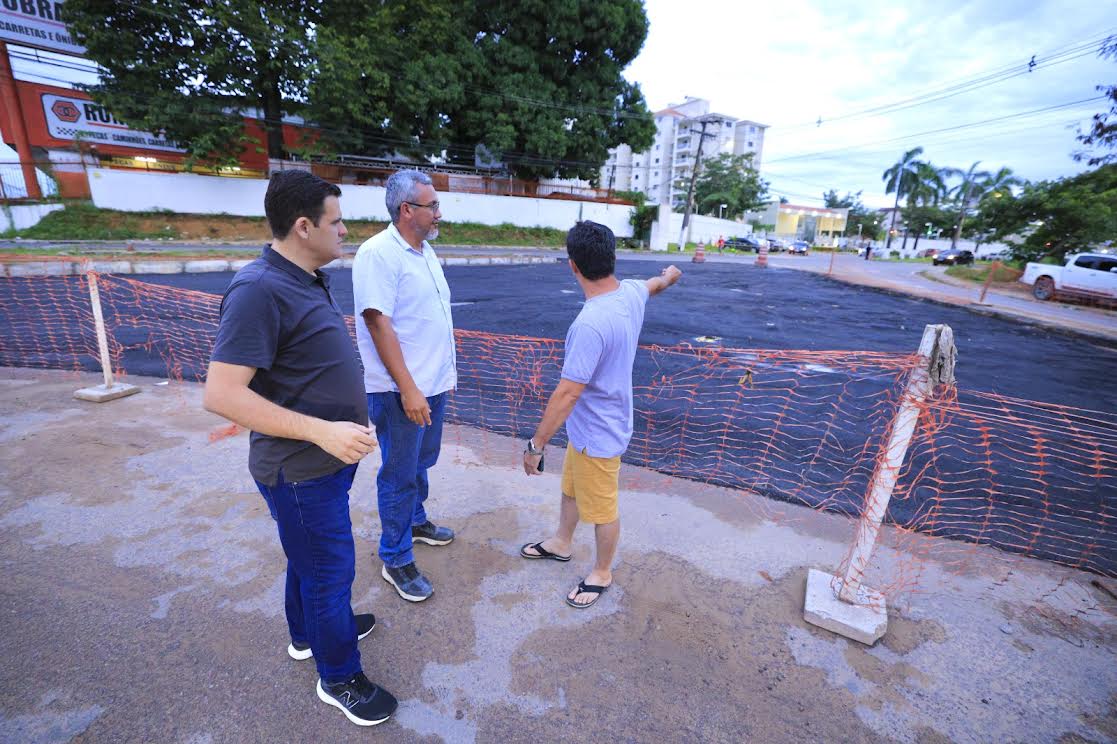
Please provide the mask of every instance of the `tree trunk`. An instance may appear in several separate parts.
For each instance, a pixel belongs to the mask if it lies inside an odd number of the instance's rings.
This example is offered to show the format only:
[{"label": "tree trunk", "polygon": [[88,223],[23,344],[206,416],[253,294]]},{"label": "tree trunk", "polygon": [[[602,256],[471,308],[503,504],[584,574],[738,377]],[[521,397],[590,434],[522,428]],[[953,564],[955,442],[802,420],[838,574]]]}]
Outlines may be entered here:
[{"label": "tree trunk", "polygon": [[951,249],[955,248],[960,235],[965,215],[966,208],[971,191],[972,185],[972,181],[967,181],[966,188],[961,203],[954,232],[952,236]]},{"label": "tree trunk", "polygon": [[284,159],[286,154],[283,140],[282,123],[283,109],[278,79],[270,79],[267,83],[263,98],[265,120],[263,124],[266,133],[268,158],[273,159]]},{"label": "tree trunk", "polygon": [[898,206],[900,195],[899,187],[900,181],[900,173],[898,170],[894,183],[896,194],[890,227],[889,228],[885,249],[886,253],[890,248],[893,236],[893,232],[895,227],[896,217],[898,210]]},{"label": "tree trunk", "polygon": [[913,245],[913,253],[918,254],[918,244],[921,234],[917,232],[915,235],[915,239]]}]

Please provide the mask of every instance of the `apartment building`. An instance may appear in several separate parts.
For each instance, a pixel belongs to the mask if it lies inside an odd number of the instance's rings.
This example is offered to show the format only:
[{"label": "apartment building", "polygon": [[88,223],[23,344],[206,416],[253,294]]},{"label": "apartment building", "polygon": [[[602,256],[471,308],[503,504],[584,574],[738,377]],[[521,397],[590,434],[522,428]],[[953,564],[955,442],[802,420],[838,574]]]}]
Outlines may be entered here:
[{"label": "apartment building", "polygon": [[713,112],[707,99],[689,97],[654,114],[656,129],[654,144],[646,151],[635,154],[630,146],[623,144],[611,150],[601,172],[600,183],[603,188],[643,192],[649,201],[681,208],[694,167],[699,148],[700,133],[705,125],[706,138],[701,147],[701,162],[725,153],[739,155],[752,152],[757,168],[761,162],[766,125]]}]

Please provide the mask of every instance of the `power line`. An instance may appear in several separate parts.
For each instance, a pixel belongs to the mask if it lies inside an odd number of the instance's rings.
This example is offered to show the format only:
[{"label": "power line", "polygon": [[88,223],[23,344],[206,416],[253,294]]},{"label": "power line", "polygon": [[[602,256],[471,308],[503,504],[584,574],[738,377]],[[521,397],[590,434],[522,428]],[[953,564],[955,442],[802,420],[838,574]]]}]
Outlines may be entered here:
[{"label": "power line", "polygon": [[965,78],[961,82],[932,90],[903,99],[832,117],[786,126],[775,125],[771,128],[787,131],[845,120],[878,116],[924,105],[967,93],[1045,68],[1087,56],[1094,56],[1117,27],[1113,27],[1101,36],[1084,43],[1080,43],[1042,55],[1034,55],[1030,62],[1014,63],[1006,67],[979,74],[975,77]]},{"label": "power line", "polygon": [[768,164],[822,156],[830,153],[902,141],[944,132],[957,131],[982,126],[991,123],[1031,116],[1046,112],[1064,109],[1100,100],[1108,97],[1103,95],[1041,108],[943,128],[925,131],[893,138],[857,144],[768,160]]}]

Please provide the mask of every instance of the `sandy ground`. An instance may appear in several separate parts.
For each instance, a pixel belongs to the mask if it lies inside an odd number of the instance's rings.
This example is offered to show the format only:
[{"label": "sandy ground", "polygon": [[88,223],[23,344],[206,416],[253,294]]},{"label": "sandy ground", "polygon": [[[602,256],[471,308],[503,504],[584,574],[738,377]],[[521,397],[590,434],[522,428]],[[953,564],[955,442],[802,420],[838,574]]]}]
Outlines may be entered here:
[{"label": "sandy ground", "polygon": [[[0,741],[224,742],[381,740],[385,741],[820,742],[1096,742],[1117,740],[1117,600],[1091,583],[1095,577],[978,549],[962,574],[931,563],[920,566],[918,592],[893,604],[888,635],[870,649],[804,623],[802,605],[807,567],[834,568],[845,553],[854,525],[838,517],[639,471],[625,471],[621,510],[624,530],[614,585],[590,611],[570,610],[560,598],[588,567],[592,534],[582,526],[572,563],[526,562],[517,556],[519,544],[545,536],[556,518],[559,456],[544,477],[528,479],[517,468],[519,444],[491,434],[450,426],[441,461],[432,472],[431,514],[459,531],[448,548],[417,548],[419,564],[435,583],[435,597],[419,606],[402,602],[380,578],[372,553],[379,530],[372,489],[376,454],[360,466],[351,504],[358,552],[354,607],[376,612],[380,624],[361,645],[366,672],[402,700],[395,719],[372,730],[359,729],[314,697],[314,665],[290,660],[282,611],[283,559],[271,520],[246,471],[247,436],[208,440],[223,422],[200,409],[200,387],[134,377],[141,394],[101,406],[71,399],[73,389],[97,381],[93,375],[0,369],[0,564],[3,568],[0,685]],[[882,576],[906,563],[885,537],[878,562]]]}]

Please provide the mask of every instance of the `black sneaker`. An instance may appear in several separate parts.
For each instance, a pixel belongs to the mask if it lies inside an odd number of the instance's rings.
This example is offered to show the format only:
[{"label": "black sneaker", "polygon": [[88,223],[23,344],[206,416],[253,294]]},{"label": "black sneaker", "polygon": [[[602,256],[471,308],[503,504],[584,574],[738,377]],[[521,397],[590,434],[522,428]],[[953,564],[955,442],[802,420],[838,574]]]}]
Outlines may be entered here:
[{"label": "black sneaker", "polygon": [[414,562],[396,568],[389,567],[385,564],[382,568],[382,578],[393,586],[403,599],[413,602],[421,602],[433,595],[433,589],[430,583],[418,570]]},{"label": "black sneaker", "polygon": [[413,542],[420,542],[437,546],[446,545],[453,541],[455,534],[452,529],[445,527],[438,527],[428,520],[421,525],[411,527]]},{"label": "black sneaker", "polygon": [[[354,615],[357,628],[357,639],[360,640],[367,636],[375,627],[376,623],[374,615],[371,613]],[[287,650],[290,657],[296,660],[303,660],[313,657],[313,652],[309,644],[297,643],[293,641],[289,645]]]},{"label": "black sneaker", "polygon": [[317,685],[317,695],[323,701],[340,709],[350,721],[361,726],[372,726],[386,721],[398,707],[398,702],[389,692],[371,682],[362,671],[358,673],[348,680],[335,683],[325,683],[319,678]]}]

